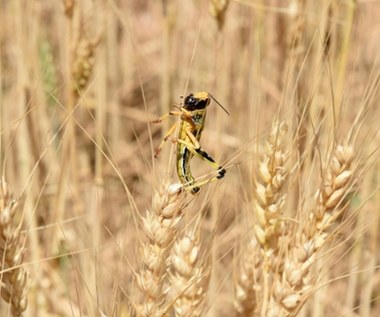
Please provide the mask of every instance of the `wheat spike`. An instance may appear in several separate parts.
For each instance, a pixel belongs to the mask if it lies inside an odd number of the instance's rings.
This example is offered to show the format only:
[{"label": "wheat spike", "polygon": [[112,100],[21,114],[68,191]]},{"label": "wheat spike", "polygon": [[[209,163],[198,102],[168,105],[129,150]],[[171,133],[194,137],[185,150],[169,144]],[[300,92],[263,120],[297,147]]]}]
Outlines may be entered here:
[{"label": "wheat spike", "polygon": [[12,199],[7,183],[2,179],[0,182],[0,244],[1,262],[0,270],[3,271],[0,276],[1,278],[1,296],[5,301],[11,305],[11,309],[13,316],[21,316],[27,305],[28,281],[28,275],[22,265],[25,248],[23,243],[21,240],[21,224],[17,225],[14,224],[14,219],[17,209],[17,205],[16,201]]},{"label": "wheat spike", "polygon": [[237,316],[246,317],[251,317],[258,306],[258,296],[260,293],[260,284],[261,262],[260,249],[258,246],[257,240],[253,237],[248,243],[242,254],[241,265],[235,286],[235,298],[234,305],[237,312]]},{"label": "wheat spike", "polygon": [[201,316],[203,310],[202,303],[207,291],[209,278],[208,269],[200,257],[200,243],[199,234],[197,234],[198,229],[193,229],[182,238],[176,241],[172,254],[172,272],[170,276],[171,286],[174,299],[174,305],[173,305],[176,317],[196,317]]},{"label": "wheat spike", "polygon": [[142,293],[142,304],[136,305],[136,310],[137,316],[151,317],[154,316],[166,316],[166,300],[167,292],[166,285],[166,280],[168,269],[167,259],[169,256],[173,241],[175,240],[178,225],[183,215],[182,210],[182,193],[180,184],[174,184],[170,185],[162,185],[153,198],[152,209],[147,211],[145,218],[143,218],[143,231],[149,240],[141,246],[141,267],[140,271],[137,275],[137,283]]},{"label": "wheat spike", "polygon": [[[265,153],[259,163],[258,172],[258,178],[255,182],[255,194],[254,207],[256,224],[254,226],[256,237],[262,249],[264,257],[268,260],[278,249],[278,240],[281,234],[281,219],[286,196],[282,189],[288,173],[285,165],[287,154],[284,149],[284,139],[286,131],[286,124],[275,121],[272,126],[272,129],[266,143]],[[270,265],[269,261],[266,265]]]},{"label": "wheat spike", "polygon": [[353,148],[349,145],[338,145],[335,150],[334,154],[326,172],[326,176],[323,182],[321,189],[317,193],[316,206],[312,213],[309,214],[309,219],[301,229],[301,233],[298,236],[295,247],[292,246],[288,256],[284,264],[284,270],[276,282],[274,289],[273,297],[268,311],[268,316],[289,316],[300,308],[309,295],[317,276],[313,276],[310,272],[310,266],[315,262],[317,253],[325,244],[327,240],[334,232],[328,231],[332,225],[337,223],[338,216],[344,211],[347,204],[346,198],[350,191],[352,191],[354,185],[353,154]]},{"label": "wheat spike", "polygon": [[[265,143],[265,149],[259,162],[258,169],[258,176],[255,182],[255,191],[253,207],[255,215],[254,235],[246,248],[248,250],[241,261],[241,269],[235,287],[235,307],[239,316],[251,316],[256,308],[260,305],[265,307],[269,291],[269,282],[271,275],[278,267],[278,260],[276,256],[279,249],[279,240],[283,232],[283,223],[281,219],[285,202],[286,196],[283,190],[283,186],[286,180],[288,172],[285,165],[288,154],[285,150],[285,136],[287,129],[285,123],[274,120],[270,133]],[[262,298],[262,302],[258,303],[258,298]]]},{"label": "wheat spike", "polygon": [[74,93],[78,96],[85,90],[89,83],[90,78],[95,64],[95,52],[100,42],[100,37],[90,40],[86,38],[81,38],[77,44],[77,47],[75,51],[75,57],[72,70],[74,82]]},{"label": "wheat spike", "polygon": [[223,28],[225,20],[225,15],[229,4],[229,0],[211,0],[210,3],[210,13],[216,20],[218,27],[219,31]]}]

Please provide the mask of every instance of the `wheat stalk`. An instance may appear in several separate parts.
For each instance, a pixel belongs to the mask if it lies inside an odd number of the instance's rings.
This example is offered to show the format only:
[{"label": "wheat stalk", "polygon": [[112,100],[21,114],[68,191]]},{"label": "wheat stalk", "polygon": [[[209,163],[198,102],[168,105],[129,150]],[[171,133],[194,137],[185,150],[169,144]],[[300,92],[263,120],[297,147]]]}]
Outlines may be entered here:
[{"label": "wheat stalk", "polygon": [[203,310],[202,304],[203,300],[206,295],[206,291],[208,287],[209,275],[209,271],[205,262],[200,257],[200,241],[197,227],[196,227],[175,243],[172,254],[172,272],[170,276],[171,288],[174,298],[174,303],[173,305],[176,317],[196,317],[201,316]]},{"label": "wheat stalk", "polygon": [[327,240],[335,233],[330,231],[331,226],[335,224],[339,224],[338,218],[346,208],[347,204],[347,196],[350,192],[355,184],[353,174],[354,172],[352,163],[354,154],[352,146],[348,145],[338,145],[335,150],[334,154],[326,172],[326,176],[320,189],[317,194],[316,205],[315,209],[310,213],[308,221],[304,225],[300,227],[300,234],[298,234],[296,244],[290,247],[290,250],[284,262],[284,269],[279,276],[275,283],[272,299],[267,312],[267,316],[293,316],[299,309],[311,293],[313,288],[313,284],[317,277],[310,272],[310,267],[316,260],[317,252],[325,245]]},{"label": "wheat stalk", "polygon": [[27,307],[28,279],[28,275],[22,265],[25,248],[24,244],[21,240],[21,223],[17,225],[14,224],[14,219],[17,209],[17,205],[16,201],[12,199],[7,183],[2,179],[0,182],[0,253],[2,256],[0,269],[2,272],[0,276],[1,286],[1,296],[5,301],[11,305],[11,309],[13,316],[21,316]]},{"label": "wheat stalk", "polygon": [[153,198],[152,209],[147,211],[146,216],[142,219],[143,225],[143,231],[149,240],[141,246],[141,268],[139,273],[137,273],[137,283],[142,293],[142,304],[136,305],[136,310],[137,316],[151,317],[156,316],[166,316],[167,309],[166,304],[167,290],[165,285],[168,271],[168,258],[172,247],[172,243],[175,239],[178,225],[183,215],[182,210],[182,185],[178,184],[162,185]]}]

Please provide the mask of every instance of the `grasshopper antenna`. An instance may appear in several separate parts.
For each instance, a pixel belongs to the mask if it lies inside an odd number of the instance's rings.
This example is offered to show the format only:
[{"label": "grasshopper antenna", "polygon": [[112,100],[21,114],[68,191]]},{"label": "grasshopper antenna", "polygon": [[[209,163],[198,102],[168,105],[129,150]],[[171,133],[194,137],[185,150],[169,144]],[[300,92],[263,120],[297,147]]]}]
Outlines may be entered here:
[{"label": "grasshopper antenna", "polygon": [[223,109],[226,114],[230,116],[230,114],[222,105],[218,100],[216,100],[214,96],[210,93],[209,92],[210,97]]}]

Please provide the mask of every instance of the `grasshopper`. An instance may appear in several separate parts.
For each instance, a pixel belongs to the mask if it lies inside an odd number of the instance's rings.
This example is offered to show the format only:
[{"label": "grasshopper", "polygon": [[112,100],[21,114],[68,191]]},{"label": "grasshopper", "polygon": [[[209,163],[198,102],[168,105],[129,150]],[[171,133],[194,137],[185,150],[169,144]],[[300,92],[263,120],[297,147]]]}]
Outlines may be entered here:
[{"label": "grasshopper", "polygon": [[[190,94],[184,98],[183,106],[174,106],[179,110],[172,111],[160,118],[152,122],[156,123],[160,122],[171,115],[180,116],[180,125],[177,137],[172,136],[176,128],[178,123],[176,123],[168,130],[159,146],[156,150],[154,156],[157,157],[165,143],[169,140],[177,144],[176,157],[176,161],[177,173],[180,180],[184,187],[194,195],[198,193],[202,185],[224,177],[226,170],[221,166],[205,151],[201,147],[199,143],[205,124],[207,109],[212,99],[229,115],[226,109],[208,92],[199,92]],[[193,156],[198,157],[210,164],[214,169],[218,171],[218,174],[212,178],[205,181],[196,183],[195,179],[191,173],[190,162]]]}]

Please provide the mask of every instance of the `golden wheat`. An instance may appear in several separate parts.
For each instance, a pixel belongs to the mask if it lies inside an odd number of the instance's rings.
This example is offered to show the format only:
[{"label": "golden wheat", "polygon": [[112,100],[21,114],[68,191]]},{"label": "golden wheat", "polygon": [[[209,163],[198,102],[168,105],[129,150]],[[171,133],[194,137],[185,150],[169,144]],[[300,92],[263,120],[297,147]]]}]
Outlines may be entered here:
[{"label": "golden wheat", "polygon": [[210,0],[210,13],[216,20],[218,27],[219,31],[223,28],[225,21],[225,15],[229,4],[229,0]]},{"label": "golden wheat", "polygon": [[[91,0],[31,1],[0,1],[0,172],[17,192],[24,192],[23,218],[28,225],[27,250],[23,253],[24,231],[19,229],[20,208],[13,204],[6,185],[2,184],[2,227],[7,229],[0,246],[2,250],[0,316],[10,316],[24,310],[27,287],[23,288],[22,254],[37,268],[32,271],[33,288],[28,297],[26,316],[132,316],[134,312],[141,316],[177,315],[190,313],[222,317],[238,316],[378,316],[380,311],[377,282],[379,251],[378,239],[379,169],[379,51],[380,7],[377,1],[314,1],[310,0],[268,1],[236,0],[180,1],[95,1]],[[223,159],[228,172],[222,186],[219,181],[191,198],[192,212],[202,210],[202,235],[190,238],[194,213],[183,215],[182,204],[173,203],[177,194],[162,193],[157,204],[174,204],[158,212],[151,204],[150,181],[155,170],[151,152],[160,139],[159,127],[145,124],[156,112],[167,113],[179,95],[201,90],[210,91],[229,109],[230,117],[225,116],[215,107],[210,107],[204,133],[205,148]],[[269,127],[276,113],[289,124],[290,132],[283,149],[280,142],[269,151],[263,146],[251,152],[251,146]],[[348,194],[355,189],[354,180],[358,178],[349,143],[330,148],[351,127],[359,164],[367,171],[359,174],[363,184],[354,196],[357,209],[352,213]],[[191,169],[200,174],[209,168],[194,158]],[[273,164],[273,152],[289,154],[289,160]],[[209,289],[202,284],[209,277],[198,272],[207,268],[214,272]],[[192,302],[187,296],[185,284],[192,293],[201,286],[203,293]],[[160,157],[170,175],[176,158]],[[188,271],[188,275],[178,274],[174,258]],[[171,120],[167,120],[162,129],[162,135],[169,129]],[[211,263],[203,263],[204,254],[213,258]],[[254,169],[256,178],[252,187],[252,174],[244,172]],[[128,261],[136,254],[136,267]],[[144,217],[139,227],[133,220]],[[146,216],[136,211],[149,209]],[[334,238],[343,243],[329,244]],[[126,248],[119,249],[119,238]],[[135,302],[135,312],[128,305]],[[162,215],[173,211],[175,216]]]},{"label": "golden wheat", "polygon": [[96,49],[100,42],[100,37],[97,38],[93,39],[84,38],[79,40],[75,52],[75,58],[73,62],[73,70],[72,68],[74,84],[73,86],[74,92],[79,97],[85,90],[89,83],[90,79],[95,63],[95,55]]},{"label": "golden wheat", "polygon": [[318,277],[310,272],[310,267],[315,263],[317,253],[326,243],[328,239],[336,235],[335,231],[329,230],[333,224],[339,224],[338,218],[346,208],[348,203],[347,197],[352,190],[354,185],[353,153],[353,147],[349,145],[338,145],[331,160],[321,187],[317,194],[316,207],[309,215],[309,219],[300,227],[300,232],[296,237],[297,241],[289,247],[289,252],[284,262],[284,270],[278,273],[279,275],[275,282],[274,289],[267,316],[290,316],[297,312],[314,290],[315,284]]},{"label": "golden wheat", "polygon": [[258,306],[258,297],[260,293],[260,284],[261,280],[260,278],[262,261],[260,251],[256,238],[252,238],[242,252],[242,256],[240,262],[239,274],[235,283],[235,298],[234,305],[238,316],[245,317],[251,317]]},{"label": "golden wheat", "polygon": [[1,297],[8,303],[10,303],[13,316],[21,316],[27,305],[28,283],[28,274],[22,266],[25,249],[24,243],[21,238],[21,224],[15,226],[15,222],[14,218],[17,211],[17,202],[12,199],[7,183],[2,179],[0,182],[0,244],[1,262],[0,269],[2,272],[0,276],[1,284]]},{"label": "golden wheat", "polygon": [[[254,232],[258,243],[255,243],[253,237],[249,242],[248,246],[250,257],[246,253],[242,261],[242,269],[236,285],[236,293],[235,306],[240,316],[249,316],[258,305],[261,305],[263,311],[266,311],[271,273],[276,270],[278,263],[276,256],[279,250],[279,239],[283,232],[284,222],[281,218],[286,197],[283,188],[288,172],[285,165],[288,154],[286,153],[284,141],[287,128],[285,123],[274,120],[270,133],[265,143],[265,149],[258,166],[258,177],[255,181],[255,192],[253,209],[255,214],[255,219]],[[260,295],[261,300],[257,303]],[[262,287],[258,286],[262,283]]]},{"label": "golden wheat", "polygon": [[[284,151],[284,139],[286,131],[286,124],[275,121],[265,146],[265,153],[262,160],[259,162],[258,171],[259,178],[255,183],[255,193],[254,208],[256,223],[254,227],[257,239],[261,246],[264,257],[268,259],[278,250],[278,240],[281,233],[280,229],[281,223],[281,218],[286,197],[286,194],[281,190],[286,179],[287,174],[287,170],[284,165],[288,154]],[[271,265],[268,261],[267,265]]]},{"label": "golden wheat", "polygon": [[170,276],[170,284],[174,299],[174,309],[176,317],[197,317],[202,316],[203,309],[202,302],[206,294],[208,287],[208,283],[209,271],[207,265],[207,261],[202,262],[202,258],[200,256],[200,239],[198,229],[194,228],[182,238],[176,241],[172,254],[172,272]]},{"label": "golden wheat", "polygon": [[142,293],[142,304],[136,305],[137,316],[142,316],[146,317],[153,316],[165,316],[166,310],[167,287],[166,283],[168,268],[167,260],[174,240],[175,240],[177,228],[183,215],[182,210],[182,186],[178,184],[162,185],[153,198],[152,209],[147,211],[146,216],[142,219],[143,225],[143,231],[148,239],[148,241],[142,245],[140,256],[141,256],[141,268],[137,275],[137,283]]}]

